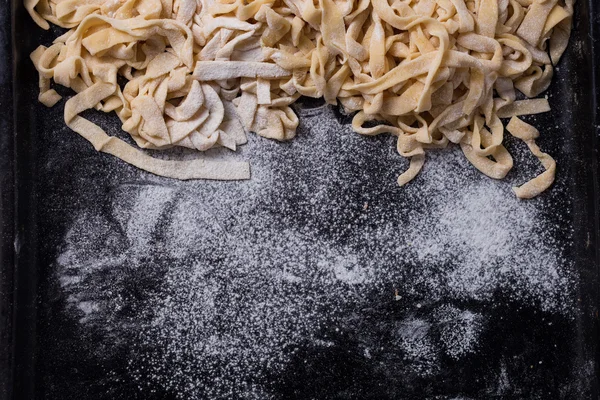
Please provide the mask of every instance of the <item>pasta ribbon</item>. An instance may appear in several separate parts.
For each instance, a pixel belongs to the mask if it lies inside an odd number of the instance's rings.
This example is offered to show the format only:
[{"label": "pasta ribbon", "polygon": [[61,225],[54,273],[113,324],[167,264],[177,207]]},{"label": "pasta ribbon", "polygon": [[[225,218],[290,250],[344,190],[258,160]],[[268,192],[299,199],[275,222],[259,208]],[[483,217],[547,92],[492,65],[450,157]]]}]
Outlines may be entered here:
[{"label": "pasta ribbon", "polygon": [[552,184],[556,163],[534,143],[538,132],[517,117],[550,111],[547,99],[533,99],[549,87],[556,64],[567,47],[575,0],[91,0],[23,0],[35,23],[48,30],[49,22],[70,30],[48,47],[41,46],[30,55],[39,73],[40,101],[50,107],[61,101],[51,82],[72,88],[77,94],[65,103],[65,123],[92,143],[97,150],[109,153],[152,173],[180,179],[249,179],[249,165],[243,162],[189,161],[158,160],[112,136],[78,114],[90,108],[118,114],[123,128],[141,149],[163,149],[180,146],[202,151],[219,146],[234,150],[245,142],[248,131],[279,141],[293,138],[300,121],[290,107],[300,96],[323,97],[328,104],[339,104],[348,112],[355,112],[351,127],[362,135],[392,134],[397,137],[399,154],[410,159],[410,168],[397,179],[400,186],[412,181],[424,165],[426,151],[457,143],[473,166],[491,178],[503,179],[513,166],[513,159],[503,145],[505,127],[500,118],[512,118],[506,130],[526,143],[547,171],[514,190],[519,198],[535,197]]}]

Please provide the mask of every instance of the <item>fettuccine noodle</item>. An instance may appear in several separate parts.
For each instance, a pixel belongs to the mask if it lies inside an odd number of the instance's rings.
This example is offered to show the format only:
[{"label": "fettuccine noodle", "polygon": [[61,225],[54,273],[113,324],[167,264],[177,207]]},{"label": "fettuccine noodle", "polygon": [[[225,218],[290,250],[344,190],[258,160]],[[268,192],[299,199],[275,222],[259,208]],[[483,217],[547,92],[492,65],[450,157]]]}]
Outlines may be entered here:
[{"label": "fettuccine noodle", "polygon": [[65,123],[92,143],[98,151],[107,152],[151,173],[181,179],[247,179],[251,175],[246,162],[190,161],[170,161],[153,158],[78,115],[91,107],[106,112],[116,111],[124,129],[141,149],[162,149],[179,146],[203,151],[218,145],[233,150],[245,143],[248,131],[277,140],[293,139],[299,120],[290,107],[300,96],[323,97],[328,104],[340,103],[346,112],[355,112],[351,126],[358,133],[371,136],[387,132],[396,136],[398,153],[410,159],[410,167],[397,180],[401,186],[413,179],[424,165],[426,150],[445,147],[451,142],[459,145],[469,161],[479,170],[492,178],[503,179],[514,164],[503,143],[505,128],[500,118],[512,118],[506,130],[525,142],[547,171],[514,190],[519,198],[534,198],[553,183],[556,166],[554,160],[534,143],[540,133],[517,116],[546,112],[550,109],[546,98],[517,100],[519,92],[528,98],[536,97],[548,88],[555,68],[569,41],[574,0],[24,0],[25,6],[38,25],[48,30],[49,22],[69,30],[48,47],[41,46],[30,55],[40,75],[40,102],[51,107],[61,99],[50,82],[71,88],[78,94],[65,102]]}]

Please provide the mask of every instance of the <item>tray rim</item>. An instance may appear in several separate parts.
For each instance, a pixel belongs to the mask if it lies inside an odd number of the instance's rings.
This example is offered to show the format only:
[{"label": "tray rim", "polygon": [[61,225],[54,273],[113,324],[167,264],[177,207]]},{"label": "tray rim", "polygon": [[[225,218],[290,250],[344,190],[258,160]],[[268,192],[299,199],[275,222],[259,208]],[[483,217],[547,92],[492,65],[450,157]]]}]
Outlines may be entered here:
[{"label": "tray rim", "polygon": [[[0,157],[0,400],[34,398],[33,389],[24,397],[14,389],[18,386],[15,381],[22,379],[16,352],[16,344],[20,323],[17,314],[24,301],[31,302],[30,296],[22,297],[23,289],[21,283],[27,279],[18,268],[23,254],[19,252],[20,245],[31,232],[24,232],[23,207],[18,206],[18,181],[20,167],[17,162],[17,132],[16,119],[18,93],[17,92],[17,62],[16,49],[18,45],[17,18],[27,17],[20,0],[0,0],[0,6],[5,12],[0,11],[0,19],[5,19],[0,26],[0,95],[0,129],[3,133],[0,143],[0,155],[8,155]],[[590,15],[585,19],[590,25],[590,59],[592,63],[591,85],[594,89],[592,93],[591,104],[594,113],[595,131],[593,138],[595,156],[592,160],[594,199],[590,199],[593,209],[594,241],[596,245],[594,249],[596,276],[600,278],[600,201],[593,201],[600,198],[600,3],[596,0],[576,0],[585,3]],[[595,314],[590,334],[600,343],[600,320],[598,316],[600,305],[600,282],[596,281],[598,293],[595,300]],[[595,349],[595,398],[600,398],[599,388],[600,372],[600,344]]]},{"label": "tray rim", "polygon": [[0,26],[0,110],[0,131],[3,135],[0,139],[0,154],[5,155],[0,157],[0,323],[0,399],[10,399],[12,394],[13,362],[13,308],[15,251],[14,246],[15,229],[14,220],[16,200],[14,173],[15,162],[14,153],[15,140],[14,135],[13,84],[13,42],[12,5],[10,0],[0,0],[0,20],[5,20]]}]

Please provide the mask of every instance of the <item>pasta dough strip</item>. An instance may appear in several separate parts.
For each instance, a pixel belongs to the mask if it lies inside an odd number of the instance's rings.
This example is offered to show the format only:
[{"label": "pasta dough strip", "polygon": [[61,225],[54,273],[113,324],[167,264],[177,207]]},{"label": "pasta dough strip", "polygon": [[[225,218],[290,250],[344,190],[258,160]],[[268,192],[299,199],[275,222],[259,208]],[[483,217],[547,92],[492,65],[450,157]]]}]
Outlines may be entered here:
[{"label": "pasta dough strip", "polygon": [[[61,100],[51,82],[72,88],[77,94],[65,104],[65,123],[93,143],[97,150],[107,152],[141,168],[157,174],[182,179],[248,179],[249,173],[247,162],[169,161],[154,159],[78,115],[88,108],[117,113],[124,129],[142,149],[162,149],[179,145],[203,151],[218,146],[233,150],[245,142],[248,131],[280,141],[294,138],[299,121],[290,107],[300,96],[323,97],[328,104],[340,103],[346,112],[356,112],[351,125],[358,134],[371,135],[388,133],[396,136],[398,154],[410,158],[410,167],[397,179],[400,186],[412,181],[424,165],[426,150],[458,144],[469,161],[481,172],[495,179],[504,178],[513,166],[513,159],[503,145],[504,127],[500,118],[513,118],[505,129],[525,142],[547,170],[514,191],[519,198],[535,197],[552,184],[556,167],[553,159],[534,143],[539,132],[516,117],[550,111],[546,98],[532,99],[549,87],[556,64],[569,43],[574,0],[317,0],[142,0],[23,0],[27,11],[42,28],[49,29],[49,22],[70,30],[48,48],[41,46],[30,55],[39,72],[40,102],[51,107]],[[521,100],[518,91],[530,99]],[[370,120],[375,126],[364,126]]]}]

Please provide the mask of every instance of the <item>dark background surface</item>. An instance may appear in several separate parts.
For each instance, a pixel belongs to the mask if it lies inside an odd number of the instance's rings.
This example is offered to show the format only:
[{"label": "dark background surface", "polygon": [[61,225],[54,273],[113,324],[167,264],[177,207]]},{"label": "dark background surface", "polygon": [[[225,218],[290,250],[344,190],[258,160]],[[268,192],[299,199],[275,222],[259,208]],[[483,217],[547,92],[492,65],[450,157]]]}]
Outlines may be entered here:
[{"label": "dark background surface", "polygon": [[[283,373],[262,378],[270,381],[273,398],[298,399],[528,398],[551,399],[599,399],[598,384],[599,337],[598,310],[600,292],[598,254],[598,125],[596,95],[599,70],[594,68],[600,15],[591,1],[578,1],[573,41],[580,45],[570,47],[560,65],[560,71],[551,88],[550,102],[554,110],[569,110],[559,116],[569,131],[559,130],[542,144],[560,163],[558,189],[548,192],[539,203],[547,220],[567,223],[573,233],[555,232],[555,238],[578,272],[576,314],[571,318],[549,314],[510,298],[511,293],[496,293],[492,302],[503,306],[447,299],[447,303],[472,309],[486,316],[487,323],[479,352],[457,362],[444,358],[442,371],[432,377],[407,376],[402,360],[396,360],[393,351],[380,356],[388,362],[397,362],[396,369],[382,369],[364,359],[356,351],[362,342],[391,340],[389,333],[404,316],[404,309],[372,292],[365,302],[372,304],[342,326],[352,328],[336,330],[326,327],[318,334],[335,344],[325,350],[307,344],[298,351]],[[0,236],[2,240],[0,252],[0,364],[0,399],[133,399],[174,398],[179,394],[143,374],[132,374],[131,364],[143,359],[144,349],[133,348],[134,335],[113,344],[103,330],[86,329],[66,309],[66,297],[56,280],[56,257],[76,213],[90,208],[104,214],[103,204],[110,203],[115,185],[144,182],[145,175],[104,155],[96,154],[82,138],[66,135],[60,108],[48,110],[36,103],[37,76],[27,56],[40,42],[49,43],[54,33],[40,34],[20,4],[14,7],[13,54],[10,45],[8,4],[4,2],[0,15],[6,22],[0,25],[1,66],[0,77],[1,132]],[[332,226],[346,224],[353,218],[328,205],[331,219],[315,221],[302,213],[303,196],[310,196],[310,191],[296,194],[296,186],[307,179],[301,172],[307,160],[295,158],[287,145],[272,149],[274,160],[289,159],[288,168],[277,172],[282,183],[271,196],[298,207],[298,215],[291,223],[310,227],[318,234],[343,246],[351,239],[334,234]],[[333,200],[341,193],[357,196],[357,203],[362,204],[364,193],[380,193],[374,204],[381,204],[381,215],[390,218],[390,209],[400,202],[410,200],[397,189],[381,193],[382,186],[373,180],[363,181],[331,189]],[[134,305],[162,284],[159,271],[171,261],[156,256],[152,273],[130,274],[120,288]],[[498,395],[489,390],[497,379],[495,366],[505,359],[513,360],[507,371],[513,388]],[[347,167],[347,177],[374,175],[388,181],[397,174],[367,162],[368,167]],[[536,121],[550,132],[556,122],[554,113]],[[418,312],[421,318],[435,318],[433,305]],[[349,307],[335,310],[339,319],[356,311]],[[244,398],[244,394],[211,396],[207,394],[199,398]],[[528,371],[532,359],[545,361],[542,366]],[[372,148],[363,157],[383,156]],[[409,304],[422,302],[418,295],[406,300]],[[10,74],[12,54],[15,58],[14,74]],[[18,193],[15,212],[13,187]],[[348,123],[347,118],[337,114],[338,120]],[[98,352],[100,346],[108,347],[110,351]],[[150,383],[140,386],[134,378]]]},{"label": "dark background surface", "polygon": [[15,214],[14,205],[14,142],[13,127],[12,74],[11,11],[11,2],[3,0],[0,4],[0,18],[3,22],[0,28],[0,77],[0,106],[3,110],[0,114],[0,129],[3,133],[0,137],[0,172],[0,233],[0,284],[0,398],[9,398],[10,392],[9,388],[12,384],[11,354],[12,350],[12,306],[14,254],[14,218]]}]

